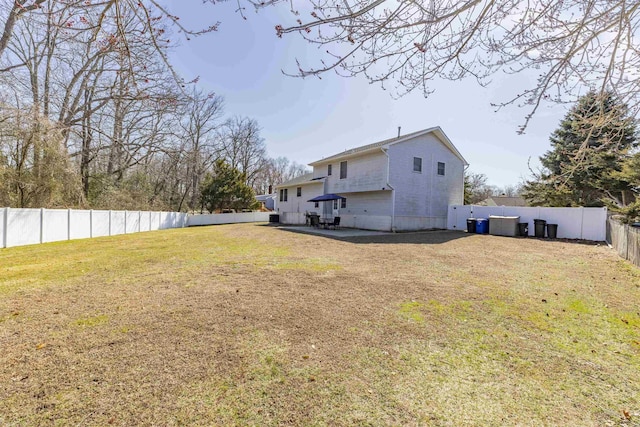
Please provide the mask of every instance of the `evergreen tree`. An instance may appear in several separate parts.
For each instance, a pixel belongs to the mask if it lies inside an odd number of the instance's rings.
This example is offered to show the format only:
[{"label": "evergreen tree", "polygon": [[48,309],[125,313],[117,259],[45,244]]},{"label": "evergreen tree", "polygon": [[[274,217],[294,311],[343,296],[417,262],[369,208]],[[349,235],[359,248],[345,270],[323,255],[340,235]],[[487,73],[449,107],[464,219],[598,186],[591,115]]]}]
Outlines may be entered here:
[{"label": "evergreen tree", "polygon": [[246,183],[246,177],[245,175],[222,160],[219,160],[215,162],[213,174],[207,174],[201,188],[201,206],[207,209],[208,212],[212,213],[219,210],[228,209],[240,210],[245,209],[252,209],[256,208],[258,204],[253,191]]},{"label": "evergreen tree", "polygon": [[626,105],[619,103],[610,93],[603,96],[593,93],[589,93],[580,99],[561,122],[559,127],[550,137],[552,149],[544,154],[540,159],[544,169],[535,179],[526,183],[523,190],[523,195],[531,205],[564,206],[602,206],[607,205],[617,208],[622,208],[635,200],[627,181],[616,174],[622,170],[623,164],[637,145],[635,123],[634,119],[628,116]]},{"label": "evergreen tree", "polygon": [[626,222],[635,222],[640,221],[640,152],[636,152],[635,154],[624,161],[621,171],[613,174],[615,178],[627,183],[628,187],[632,193],[634,200],[617,210],[619,213],[623,215]]}]

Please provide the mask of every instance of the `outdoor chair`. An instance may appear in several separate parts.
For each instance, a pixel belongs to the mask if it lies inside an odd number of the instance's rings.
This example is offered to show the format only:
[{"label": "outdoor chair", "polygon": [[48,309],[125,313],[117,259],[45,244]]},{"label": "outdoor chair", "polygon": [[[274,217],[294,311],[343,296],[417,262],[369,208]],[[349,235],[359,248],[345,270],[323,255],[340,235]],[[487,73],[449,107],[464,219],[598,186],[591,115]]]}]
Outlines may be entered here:
[{"label": "outdoor chair", "polygon": [[320,224],[319,223],[319,216],[315,215],[310,215],[309,218],[311,227],[318,228]]},{"label": "outdoor chair", "polygon": [[327,227],[333,227],[333,229],[338,229],[340,225],[340,217],[334,217],[333,222],[331,222],[327,223]]}]

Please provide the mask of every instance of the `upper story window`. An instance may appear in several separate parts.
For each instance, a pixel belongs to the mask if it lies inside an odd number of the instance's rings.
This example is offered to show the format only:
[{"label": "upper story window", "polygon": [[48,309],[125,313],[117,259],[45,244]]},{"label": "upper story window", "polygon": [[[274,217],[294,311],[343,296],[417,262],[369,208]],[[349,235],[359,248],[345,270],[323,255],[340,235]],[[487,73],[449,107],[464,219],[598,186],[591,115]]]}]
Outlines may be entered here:
[{"label": "upper story window", "polygon": [[332,175],[332,166],[330,163],[327,167],[327,175],[330,176]]},{"label": "upper story window", "polygon": [[413,160],[413,171],[421,173],[422,171],[422,158],[418,157],[414,157]]},{"label": "upper story window", "polygon": [[279,191],[279,201],[282,202],[284,201],[284,191],[285,190],[281,189]]},{"label": "upper story window", "polygon": [[279,201],[282,202],[287,202],[288,196],[288,189],[281,189],[280,192],[279,197]]},{"label": "upper story window", "polygon": [[437,174],[443,176],[445,175],[445,163],[441,162],[438,162],[437,165]]},{"label": "upper story window", "polygon": [[297,197],[301,197],[302,195],[302,187],[297,187]]},{"label": "upper story window", "polygon": [[347,161],[344,161],[340,163],[340,179],[344,179],[347,178]]}]

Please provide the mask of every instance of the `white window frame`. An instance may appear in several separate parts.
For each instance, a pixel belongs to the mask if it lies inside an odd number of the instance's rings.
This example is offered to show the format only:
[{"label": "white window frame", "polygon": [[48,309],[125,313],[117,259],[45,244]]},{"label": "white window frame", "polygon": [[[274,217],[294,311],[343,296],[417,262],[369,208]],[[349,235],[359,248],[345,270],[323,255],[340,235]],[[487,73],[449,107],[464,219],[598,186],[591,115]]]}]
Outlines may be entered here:
[{"label": "white window frame", "polygon": [[[413,172],[418,173],[422,173],[422,163],[423,165],[422,158],[420,157],[413,157]],[[416,169],[416,160],[419,160],[419,169]]]},{"label": "white window frame", "polygon": [[[348,175],[347,170],[348,172],[348,165],[347,161],[342,161],[344,162],[340,162],[340,179],[346,179]],[[344,164],[344,168],[343,170],[343,166]],[[344,171],[344,175],[343,177],[343,173]]]}]

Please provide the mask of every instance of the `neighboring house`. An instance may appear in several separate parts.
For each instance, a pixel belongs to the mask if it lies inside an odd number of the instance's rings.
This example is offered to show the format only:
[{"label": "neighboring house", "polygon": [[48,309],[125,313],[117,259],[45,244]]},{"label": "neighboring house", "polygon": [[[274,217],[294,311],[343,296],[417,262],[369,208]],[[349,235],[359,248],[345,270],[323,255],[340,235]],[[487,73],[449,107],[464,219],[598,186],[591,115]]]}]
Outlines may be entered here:
[{"label": "neighboring house", "polygon": [[479,205],[488,206],[501,206],[520,207],[524,207],[528,205],[525,199],[521,197],[497,196],[491,196],[479,203]]},{"label": "neighboring house", "polygon": [[272,211],[275,210],[275,203],[277,196],[277,194],[266,194],[264,195],[258,195],[256,196],[256,200],[261,204],[262,208]]},{"label": "neighboring house", "polygon": [[[312,173],[276,186],[278,196],[276,207],[282,223],[301,224],[305,222],[304,213],[314,211],[326,216],[341,216],[341,226],[376,230],[401,231],[440,228],[446,228],[448,205],[453,204],[462,204],[464,196],[464,169],[468,164],[439,126],[356,148],[310,163],[313,169]],[[333,192],[347,199],[316,204],[306,201],[317,196]]]}]

